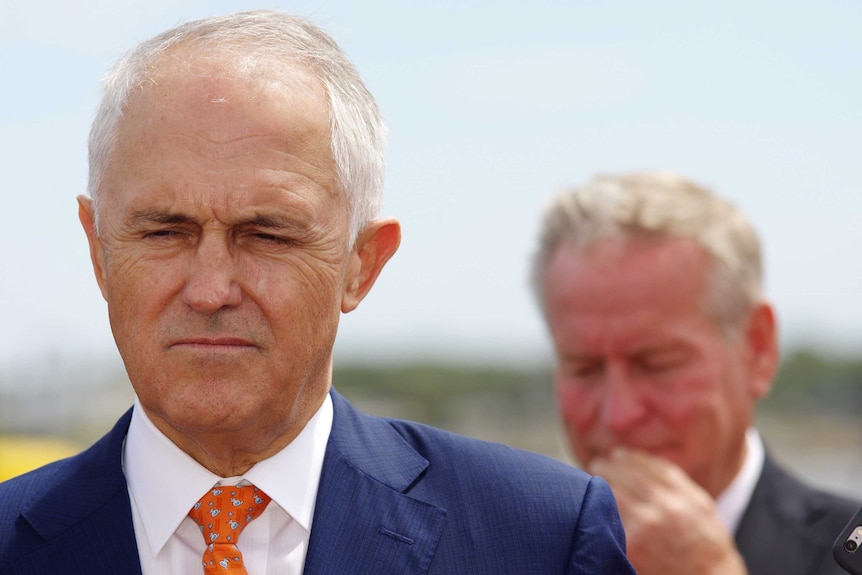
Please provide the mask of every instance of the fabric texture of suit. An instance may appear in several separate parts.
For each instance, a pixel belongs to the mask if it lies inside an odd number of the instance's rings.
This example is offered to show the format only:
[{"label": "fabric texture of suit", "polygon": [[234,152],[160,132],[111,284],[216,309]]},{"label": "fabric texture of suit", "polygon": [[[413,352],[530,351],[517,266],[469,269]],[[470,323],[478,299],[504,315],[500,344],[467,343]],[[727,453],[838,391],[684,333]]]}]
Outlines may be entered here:
[{"label": "fabric texture of suit", "polygon": [[746,563],[750,575],[847,575],[833,559],[831,549],[834,541],[859,507],[859,503],[806,486],[779,466],[767,453],[763,470],[736,533],[736,544]]},{"label": "fabric texture of suit", "polygon": [[[624,535],[608,484],[549,458],[459,436],[416,423],[374,417],[359,412],[333,391],[334,421],[324,460],[304,574],[309,575],[369,574],[378,575],[473,575],[634,574],[624,553]],[[0,573],[7,575],[63,574],[68,575],[141,574],[127,487],[121,464],[123,444],[132,412],[128,412],[107,435],[84,453],[0,484]]]}]

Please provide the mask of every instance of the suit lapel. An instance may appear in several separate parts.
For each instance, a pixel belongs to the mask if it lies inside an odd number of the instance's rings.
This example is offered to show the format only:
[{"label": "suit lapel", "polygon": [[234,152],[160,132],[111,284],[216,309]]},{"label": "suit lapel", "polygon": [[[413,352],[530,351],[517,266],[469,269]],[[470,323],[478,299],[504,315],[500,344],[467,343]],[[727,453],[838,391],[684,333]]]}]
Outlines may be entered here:
[{"label": "suit lapel", "polygon": [[802,575],[816,572],[816,566],[823,562],[823,557],[812,556],[811,524],[820,514],[806,495],[803,487],[781,470],[767,453],[761,475],[758,481],[749,504],[741,520],[735,537],[738,548],[752,574],[763,573],[780,573],[784,575]]},{"label": "suit lapel", "polygon": [[121,461],[123,443],[131,417],[130,410],[119,421],[111,432],[86,451],[57,467],[56,472],[49,480],[52,484],[42,495],[28,502],[23,508],[22,517],[42,540],[16,573],[23,575],[56,572],[59,557],[65,565],[63,572],[70,575],[100,573],[140,574],[141,570],[132,521],[130,503]]},{"label": "suit lapel", "polygon": [[444,527],[446,510],[429,503],[415,499],[404,493],[418,480],[428,464],[386,421],[359,413],[339,395],[333,391],[334,420],[321,475],[305,569],[305,575],[334,575],[363,572],[385,575],[419,575],[427,572]]}]

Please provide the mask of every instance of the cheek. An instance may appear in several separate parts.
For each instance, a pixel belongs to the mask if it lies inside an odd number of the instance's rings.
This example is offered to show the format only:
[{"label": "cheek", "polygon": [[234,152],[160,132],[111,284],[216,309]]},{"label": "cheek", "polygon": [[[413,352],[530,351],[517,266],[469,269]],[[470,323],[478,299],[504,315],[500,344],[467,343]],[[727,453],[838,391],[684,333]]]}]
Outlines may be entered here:
[{"label": "cheek", "polygon": [[588,431],[597,419],[597,407],[599,403],[598,391],[558,381],[555,386],[557,401],[562,418],[567,428],[578,433],[584,433]]},{"label": "cheek", "polygon": [[249,258],[244,262],[242,273],[245,285],[255,292],[277,297],[287,292],[310,299],[331,297],[332,292],[340,285],[344,264],[340,261],[331,262],[314,257],[307,253],[301,252],[283,260],[276,259],[259,261]]},{"label": "cheek", "polygon": [[595,455],[590,446],[591,438],[602,431],[597,427],[599,421],[597,408],[598,402],[596,391],[590,392],[581,387],[557,383],[555,387],[557,401],[563,425],[565,429],[569,446],[573,454],[583,465],[587,465]]},{"label": "cheek", "polygon": [[717,378],[711,373],[707,371],[699,371],[687,374],[665,385],[661,385],[649,390],[648,400],[665,418],[682,423],[696,423],[699,419],[708,418],[708,414],[721,400],[720,396],[721,390]]},{"label": "cheek", "polygon": [[338,284],[338,277],[334,270],[322,266],[312,267],[303,263],[297,264],[292,262],[288,266],[280,262],[272,265],[259,266],[249,269],[241,283],[245,296],[253,300],[258,307],[263,310],[273,324],[292,324],[297,321],[312,322],[307,328],[312,330],[316,328],[315,322],[325,322],[339,311],[337,299],[335,295]]},{"label": "cheek", "polygon": [[288,365],[279,364],[279,369],[289,368],[298,355],[311,356],[330,349],[335,336],[340,316],[340,300],[334,296],[338,278],[331,269],[321,266],[316,267],[292,261],[288,264],[281,262],[268,263],[250,268],[240,286],[248,305],[243,309],[250,314],[250,307],[258,310],[261,315],[261,323],[265,323],[274,339],[273,344],[286,352],[277,355]]},{"label": "cheek", "polygon": [[139,323],[147,320],[181,290],[182,282],[171,265],[152,266],[140,266],[121,266],[109,268],[107,286],[109,310],[115,314],[124,316],[127,320]]}]

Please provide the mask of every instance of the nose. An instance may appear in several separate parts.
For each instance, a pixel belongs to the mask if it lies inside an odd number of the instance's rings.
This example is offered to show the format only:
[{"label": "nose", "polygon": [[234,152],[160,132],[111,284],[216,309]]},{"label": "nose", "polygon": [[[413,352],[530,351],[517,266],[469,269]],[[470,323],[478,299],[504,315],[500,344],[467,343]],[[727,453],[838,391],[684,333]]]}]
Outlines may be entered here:
[{"label": "nose", "polygon": [[633,381],[621,366],[608,367],[600,405],[600,419],[603,427],[615,433],[622,433],[628,430],[643,418],[646,411],[637,382]]},{"label": "nose", "polygon": [[224,308],[237,307],[241,301],[242,293],[237,280],[238,267],[226,238],[214,234],[210,236],[204,234],[190,258],[186,282],[183,291],[183,301],[198,313],[212,314]]}]

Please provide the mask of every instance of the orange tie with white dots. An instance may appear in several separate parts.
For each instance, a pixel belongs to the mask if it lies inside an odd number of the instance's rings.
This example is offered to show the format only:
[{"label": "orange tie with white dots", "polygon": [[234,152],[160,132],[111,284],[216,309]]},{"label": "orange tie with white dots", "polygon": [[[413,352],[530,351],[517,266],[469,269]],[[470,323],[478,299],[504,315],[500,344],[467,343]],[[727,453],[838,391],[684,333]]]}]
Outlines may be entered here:
[{"label": "orange tie with white dots", "polygon": [[249,485],[244,487],[230,486],[215,487],[209,491],[193,507],[189,515],[199,526],[207,546],[203,554],[203,566],[205,575],[224,573],[236,575],[247,575],[237,543],[240,534],[247,524],[259,516],[271,500],[264,492],[253,486]]}]

